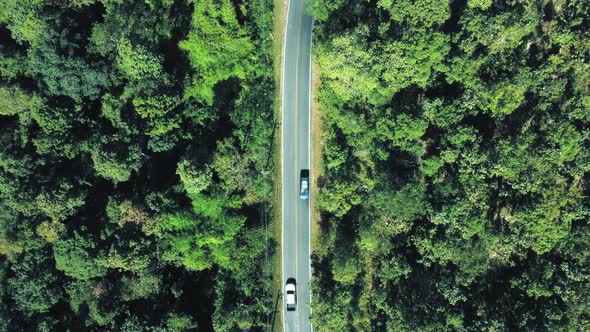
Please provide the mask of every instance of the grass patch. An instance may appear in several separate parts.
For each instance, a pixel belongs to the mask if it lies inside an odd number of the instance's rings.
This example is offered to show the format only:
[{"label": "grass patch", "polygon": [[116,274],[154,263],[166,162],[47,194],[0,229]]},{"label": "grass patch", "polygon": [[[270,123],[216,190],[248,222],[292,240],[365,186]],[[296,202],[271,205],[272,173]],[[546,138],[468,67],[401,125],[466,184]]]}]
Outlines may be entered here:
[{"label": "grass patch", "polygon": [[[311,162],[311,195],[314,199],[311,200],[311,247],[311,253],[315,252],[315,248],[317,247],[320,233],[320,221],[321,217],[319,209],[316,203],[316,199],[319,192],[317,181],[323,174],[323,157],[322,153],[324,133],[322,123],[322,116],[320,106],[315,97],[319,88],[320,80],[319,69],[317,64],[312,57],[312,93],[311,116],[311,147],[312,151]],[[313,270],[312,272],[312,280],[313,278]]]},{"label": "grass patch", "polygon": [[[283,42],[285,34],[287,7],[287,2],[284,0],[274,0],[273,13],[273,49],[272,51],[275,87],[274,110],[274,117],[277,130],[273,144],[274,146],[272,159],[273,161],[273,195],[271,203],[270,219],[272,236],[277,240],[278,248],[272,259],[273,266],[274,266],[272,295],[275,301],[278,294],[282,292],[282,266],[281,262],[282,258],[281,246],[282,238],[282,222],[281,197],[282,186],[281,177],[282,173],[281,164],[281,132],[282,114],[281,110],[282,104],[282,86]],[[282,315],[282,298],[278,306],[278,312],[275,318],[272,331],[278,331],[283,332]]]}]

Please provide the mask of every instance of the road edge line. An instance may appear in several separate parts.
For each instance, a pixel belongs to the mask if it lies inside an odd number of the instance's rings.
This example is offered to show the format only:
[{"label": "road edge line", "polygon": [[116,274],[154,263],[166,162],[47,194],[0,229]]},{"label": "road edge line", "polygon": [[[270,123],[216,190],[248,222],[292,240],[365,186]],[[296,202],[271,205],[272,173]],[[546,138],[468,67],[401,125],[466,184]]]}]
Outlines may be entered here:
[{"label": "road edge line", "polygon": [[[309,162],[308,169],[312,170],[312,158],[313,154],[311,153],[312,143],[312,137],[311,133],[312,129],[311,124],[312,110],[311,106],[312,102],[312,91],[313,93],[312,84],[312,57],[313,37],[314,19],[311,15],[312,20],[311,29],[310,44],[309,51],[310,49],[309,60],[309,67],[308,104],[309,102],[308,108],[309,112],[308,119],[308,160]],[[308,246],[309,246],[308,250],[309,254],[308,261],[309,266],[308,270],[309,274],[308,278],[310,282],[309,289],[309,305],[310,319],[309,321],[311,332],[313,332],[313,325],[311,321],[312,309],[311,302],[312,304],[312,288],[311,283],[312,279],[311,256],[311,244],[312,240],[311,235],[311,208],[312,204],[310,203],[308,206],[308,239],[309,237]],[[310,174],[310,180],[312,177]]]}]

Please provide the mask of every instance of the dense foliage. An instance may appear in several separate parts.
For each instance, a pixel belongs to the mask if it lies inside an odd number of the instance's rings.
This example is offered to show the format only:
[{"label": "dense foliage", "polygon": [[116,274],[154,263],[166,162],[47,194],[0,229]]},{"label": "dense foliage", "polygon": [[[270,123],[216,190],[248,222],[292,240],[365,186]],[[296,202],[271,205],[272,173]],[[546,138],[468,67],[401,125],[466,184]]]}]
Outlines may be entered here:
[{"label": "dense foliage", "polygon": [[271,270],[267,259],[275,248],[264,230],[264,208],[270,197],[271,144],[274,126],[272,107],[274,86],[271,59],[272,0],[1,0],[0,9],[0,330],[65,331],[69,330],[180,331],[191,327],[202,331],[265,330],[268,326],[273,303],[270,291]]},{"label": "dense foliage", "polygon": [[314,41],[321,82],[318,95],[324,123],[323,152],[323,175],[317,182],[322,189],[317,201],[322,211],[321,234],[314,256],[315,279],[313,322],[318,331],[590,331],[590,183],[590,2],[573,0],[475,0],[459,1],[420,0],[308,1],[316,19]]}]

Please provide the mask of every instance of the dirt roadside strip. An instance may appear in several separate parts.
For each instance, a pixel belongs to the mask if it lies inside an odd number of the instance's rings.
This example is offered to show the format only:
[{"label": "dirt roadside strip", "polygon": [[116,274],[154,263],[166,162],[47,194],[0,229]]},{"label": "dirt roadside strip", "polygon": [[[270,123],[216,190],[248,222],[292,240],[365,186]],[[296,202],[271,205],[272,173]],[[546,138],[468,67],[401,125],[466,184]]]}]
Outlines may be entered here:
[{"label": "dirt roadside strip", "polygon": [[[274,300],[282,293],[281,258],[281,233],[282,229],[281,220],[281,192],[282,188],[281,181],[282,176],[281,172],[280,149],[282,143],[280,134],[275,134],[273,157],[273,195],[271,205],[272,224],[271,228],[272,236],[277,242],[277,247],[272,259],[273,269],[272,295]],[[285,34],[285,24],[287,9],[287,0],[274,0],[273,20],[273,65],[275,84],[274,113],[275,123],[276,127],[275,130],[279,130],[281,121],[282,89],[282,74],[283,58],[282,53]],[[273,319],[272,331],[283,332],[283,323],[282,310],[283,306],[280,303],[276,309],[279,311]]]},{"label": "dirt roadside strip", "polygon": [[[311,154],[312,152],[311,161],[311,199],[311,254],[313,254],[318,243],[319,228],[321,217],[319,209],[316,202],[319,191],[317,184],[318,179],[323,175],[323,142],[324,134],[322,128],[322,116],[319,104],[316,99],[317,93],[320,83],[319,69],[317,63],[312,58],[312,93],[311,116]],[[312,270],[312,281],[313,279],[313,268]]]}]

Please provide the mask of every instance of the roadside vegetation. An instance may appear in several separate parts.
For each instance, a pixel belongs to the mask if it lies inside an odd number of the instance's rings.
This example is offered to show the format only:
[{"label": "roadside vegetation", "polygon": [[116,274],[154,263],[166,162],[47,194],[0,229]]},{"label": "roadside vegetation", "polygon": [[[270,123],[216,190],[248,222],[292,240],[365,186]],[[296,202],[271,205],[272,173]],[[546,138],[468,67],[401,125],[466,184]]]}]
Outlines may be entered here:
[{"label": "roadside vegetation", "polygon": [[205,331],[268,330],[273,306],[271,258],[277,247],[263,224],[263,206],[272,200],[272,151],[275,81],[273,75],[273,0],[144,0],[134,1],[108,0],[3,0],[0,9],[0,331],[31,331],[105,330],[122,331]]},{"label": "roadside vegetation", "polygon": [[317,96],[323,120],[323,174],[318,180],[319,194],[316,198],[321,211],[320,238],[313,254],[313,325],[319,331],[588,331],[590,324],[590,184],[590,3],[586,1],[488,0],[447,1],[429,0],[323,1],[308,0],[316,20],[314,32],[314,52],[321,78]]},{"label": "roadside vegetation", "polygon": [[272,278],[272,288],[271,295],[274,303],[271,326],[270,330],[274,332],[283,332],[283,316],[284,302],[283,294],[284,288],[282,276],[282,254],[281,250],[282,242],[282,172],[281,155],[282,137],[281,133],[282,109],[282,94],[281,90],[282,86],[283,64],[283,48],[285,35],[287,8],[287,2],[283,0],[273,0],[273,59],[275,86],[274,103],[274,121],[275,130],[273,139],[272,156],[272,179],[273,191],[271,200],[269,206],[269,217],[268,215],[269,230],[275,240],[276,246],[272,260],[273,273]]}]

